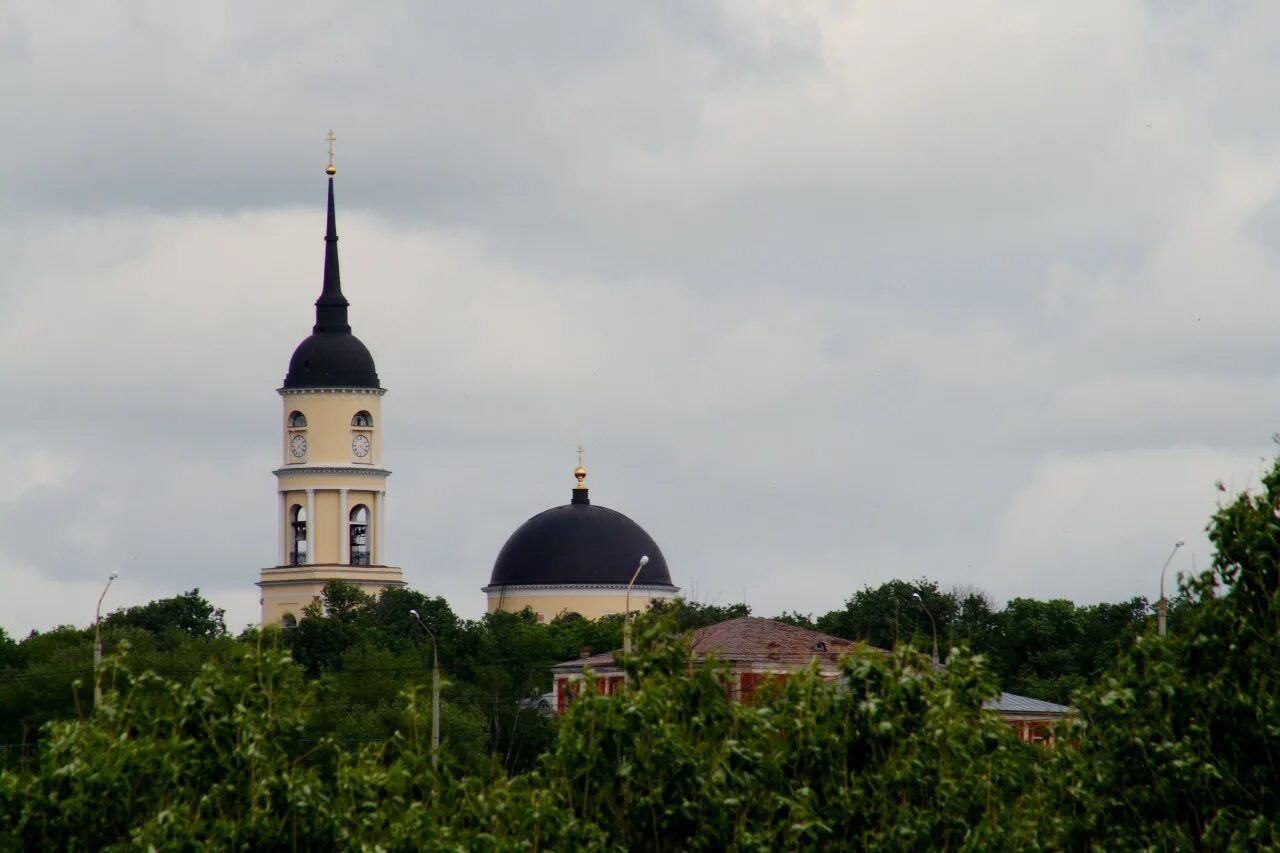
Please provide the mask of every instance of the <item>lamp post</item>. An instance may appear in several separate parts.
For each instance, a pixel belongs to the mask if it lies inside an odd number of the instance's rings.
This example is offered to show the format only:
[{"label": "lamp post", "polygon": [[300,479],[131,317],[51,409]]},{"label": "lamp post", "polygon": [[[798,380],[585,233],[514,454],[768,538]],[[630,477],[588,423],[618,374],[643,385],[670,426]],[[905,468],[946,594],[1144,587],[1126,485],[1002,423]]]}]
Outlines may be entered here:
[{"label": "lamp post", "polygon": [[440,684],[438,654],[438,641],[435,635],[425,624],[415,609],[410,609],[409,612],[432,640],[433,650],[432,691],[432,764],[434,768],[437,764],[440,741]]},{"label": "lamp post", "polygon": [[940,664],[938,646],[938,639],[936,622],[929,609],[925,604],[923,599],[919,592],[913,592],[913,596],[929,618],[931,623],[933,634],[933,640],[932,663],[936,666]]},{"label": "lamp post", "polygon": [[1160,596],[1158,606],[1158,635],[1162,637],[1166,635],[1166,622],[1167,602],[1164,589],[1166,571],[1173,558],[1186,541],[1180,538],[1175,543],[1169,556],[1162,567],[1160,582]]},{"label": "lamp post", "polygon": [[625,601],[623,633],[624,633],[624,651],[629,654],[632,652],[631,634],[631,612],[629,603],[631,590],[641,571],[649,560],[648,556],[641,556],[639,563],[627,586]]},{"label": "lamp post", "polygon": [[94,664],[93,670],[94,682],[94,704],[95,708],[102,703],[102,694],[99,676],[103,650],[100,627],[101,606],[113,581],[118,578],[118,572],[112,572],[109,577],[97,604],[95,615]]}]

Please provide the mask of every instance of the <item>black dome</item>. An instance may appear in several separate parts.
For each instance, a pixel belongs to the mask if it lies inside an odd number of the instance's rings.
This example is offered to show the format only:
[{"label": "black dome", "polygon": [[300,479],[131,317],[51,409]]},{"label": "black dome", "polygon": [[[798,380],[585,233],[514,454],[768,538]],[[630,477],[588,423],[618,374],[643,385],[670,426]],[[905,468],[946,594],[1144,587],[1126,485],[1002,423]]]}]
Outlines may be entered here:
[{"label": "black dome", "polygon": [[299,344],[293,353],[284,383],[284,388],[380,388],[373,358],[365,345],[356,337],[349,333],[313,333]]},{"label": "black dome", "polygon": [[511,535],[497,557],[490,581],[490,586],[553,584],[628,584],[642,555],[650,559],[637,580],[637,586],[672,586],[667,564],[656,542],[640,526],[624,515],[606,507],[589,504],[575,493],[575,503],[550,509],[531,518]]}]

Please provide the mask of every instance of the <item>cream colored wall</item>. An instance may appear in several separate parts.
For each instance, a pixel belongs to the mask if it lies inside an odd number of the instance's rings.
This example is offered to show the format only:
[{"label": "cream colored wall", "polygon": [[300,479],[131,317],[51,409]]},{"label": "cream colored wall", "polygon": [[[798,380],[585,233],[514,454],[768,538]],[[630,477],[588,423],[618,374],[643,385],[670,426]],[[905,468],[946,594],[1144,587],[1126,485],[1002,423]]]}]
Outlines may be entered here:
[{"label": "cream colored wall", "polygon": [[[369,513],[369,542],[375,561],[384,559],[377,540],[378,526],[378,506],[375,492],[364,489],[349,489],[345,516],[339,510],[341,499],[337,491],[317,491],[315,495],[314,522],[315,563],[337,563],[340,559],[342,527],[350,524],[350,512],[358,505],[367,506]],[[286,509],[283,521],[286,554],[292,550],[292,516],[290,510],[294,505],[307,507],[306,490],[291,490],[285,493]],[[367,478],[359,478],[367,485]]]},{"label": "cream colored wall", "polygon": [[362,504],[366,506],[369,510],[371,519],[373,518],[375,507],[375,498],[373,492],[360,489],[351,489],[348,493],[348,505],[347,507],[348,517],[351,510],[356,506]]},{"label": "cream colored wall", "polygon": [[306,488],[325,489],[347,488],[351,490],[370,491],[385,490],[386,477],[358,473],[360,468],[351,473],[314,473],[301,468],[285,468],[286,471],[295,472],[280,480],[284,488],[292,492],[296,491],[305,494]]},{"label": "cream colored wall", "polygon": [[313,542],[315,550],[313,563],[341,563],[339,521],[339,494],[333,491],[324,491],[315,493],[314,499],[315,511]]},{"label": "cream colored wall", "polygon": [[[382,429],[381,394],[350,391],[329,391],[314,393],[288,391],[282,393],[281,430],[283,469],[297,468],[299,472],[278,478],[289,505],[307,506],[307,489],[315,490],[309,520],[312,542],[311,563],[304,566],[278,566],[262,570],[260,582],[263,624],[277,624],[284,613],[291,612],[297,619],[330,580],[343,579],[375,595],[388,586],[403,585],[400,569],[386,566],[354,567],[339,564],[351,509],[361,503],[369,508],[370,542],[375,560],[386,560],[376,536],[380,530],[379,507],[375,494],[386,490],[386,476],[358,473],[313,473],[305,469],[315,466],[355,466],[382,467],[381,442]],[[353,455],[350,442],[357,432],[371,437],[371,452],[362,459]],[[295,434],[306,435],[309,450],[303,460],[294,459],[288,445]],[[361,410],[371,413],[373,428],[352,428],[352,417]],[[290,413],[300,411],[307,419],[307,427],[298,430],[287,427]],[[290,549],[292,533],[287,510],[284,518],[286,551]],[[348,489],[346,508],[342,510],[339,489]]]},{"label": "cream colored wall", "polygon": [[[527,606],[546,621],[550,621],[562,613],[575,612],[591,620],[607,615],[624,613],[627,601],[625,593],[614,595],[565,594],[549,595],[524,595],[512,590],[502,597],[499,593],[489,593],[488,612],[494,612],[500,609],[506,612],[519,612]],[[630,597],[630,606],[633,613],[646,611],[651,600],[670,600],[674,594],[633,591]]]},{"label": "cream colored wall", "polygon": [[[309,521],[312,526],[312,560],[315,564],[338,563],[342,558],[342,541],[351,508],[360,503],[368,507],[370,515],[370,542],[375,560],[386,560],[377,541],[380,524],[375,493],[386,490],[386,476],[351,473],[312,473],[304,469],[311,466],[380,466],[382,425],[381,394],[350,391],[327,391],[315,393],[287,392],[282,393],[281,425],[283,469],[297,468],[299,473],[279,478],[289,504],[307,506],[306,490],[314,489],[314,503]],[[369,435],[372,449],[366,458],[358,459],[351,451],[351,438],[358,433]],[[288,447],[295,434],[306,435],[309,451],[301,461],[293,457]],[[373,429],[353,428],[350,420],[361,410],[371,413]],[[288,428],[289,415],[295,411],[301,412],[308,421],[305,429]],[[338,489],[348,489],[347,511],[341,513]],[[284,532],[287,550],[292,539],[287,511]]]},{"label": "cream colored wall", "polygon": [[[282,396],[282,460],[285,465],[304,464],[318,465],[357,464],[380,465],[382,423],[380,394],[335,391],[310,393],[285,392]],[[307,437],[308,451],[304,459],[299,460],[292,456],[289,445],[292,435],[300,430],[289,430],[288,417],[294,411],[300,411],[307,419],[307,426],[303,432]],[[356,458],[351,451],[351,439],[356,431],[367,433],[371,439],[371,453],[363,459]],[[352,430],[351,419],[360,410],[369,411],[373,420],[373,430]]]},{"label": "cream colored wall", "polygon": [[292,613],[297,620],[302,618],[302,610],[320,595],[326,582],[335,579],[344,580],[371,594],[377,594],[390,586],[403,586],[402,573],[398,568],[371,569],[335,566],[279,567],[262,569],[259,585],[261,589],[262,625],[278,625],[285,612]]}]

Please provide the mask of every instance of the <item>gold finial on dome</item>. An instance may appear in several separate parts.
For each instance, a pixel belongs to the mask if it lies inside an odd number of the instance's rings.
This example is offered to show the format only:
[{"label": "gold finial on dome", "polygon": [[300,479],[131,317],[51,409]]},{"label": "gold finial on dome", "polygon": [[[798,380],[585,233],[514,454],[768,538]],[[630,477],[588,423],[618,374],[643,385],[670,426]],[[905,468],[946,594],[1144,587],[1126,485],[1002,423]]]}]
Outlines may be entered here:
[{"label": "gold finial on dome", "polygon": [[328,164],[325,170],[327,175],[332,176],[336,173],[336,169],[333,164],[333,143],[337,140],[331,128],[326,137],[328,145]]},{"label": "gold finial on dome", "polygon": [[585,489],[585,478],[587,473],[583,465],[583,449],[580,444],[577,449],[578,457],[578,467],[574,470],[574,475],[577,481],[576,489]]}]

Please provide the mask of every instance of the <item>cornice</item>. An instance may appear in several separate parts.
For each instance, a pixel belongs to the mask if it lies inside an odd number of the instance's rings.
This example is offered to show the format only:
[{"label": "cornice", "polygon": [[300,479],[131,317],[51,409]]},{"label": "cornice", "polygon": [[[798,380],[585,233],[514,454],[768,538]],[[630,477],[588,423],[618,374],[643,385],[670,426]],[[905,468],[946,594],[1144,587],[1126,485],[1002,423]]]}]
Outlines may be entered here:
[{"label": "cornice", "polygon": [[381,396],[388,392],[383,388],[353,388],[343,387],[321,388],[288,388],[282,387],[277,389],[277,393],[281,396],[336,393],[353,394],[364,394]]},{"label": "cornice", "polygon": [[391,576],[383,577],[345,577],[309,576],[303,577],[280,579],[269,579],[265,577],[254,583],[263,590],[280,589],[301,586],[311,586],[320,581],[339,580],[360,587],[376,587],[381,589],[406,586],[406,582]]},{"label": "cornice", "polygon": [[350,474],[373,477],[388,477],[392,472],[386,469],[364,466],[336,466],[293,465],[276,469],[272,472],[278,477],[284,477],[310,475],[346,475]]}]

